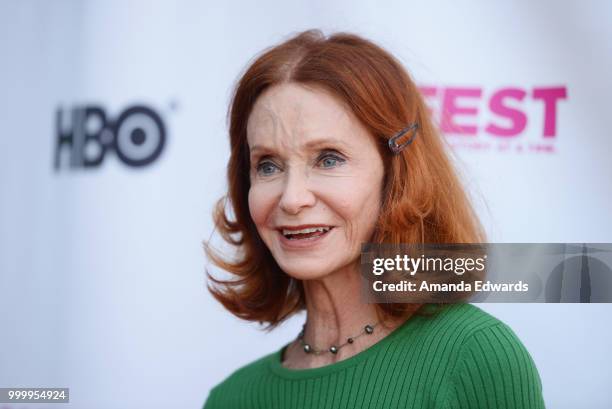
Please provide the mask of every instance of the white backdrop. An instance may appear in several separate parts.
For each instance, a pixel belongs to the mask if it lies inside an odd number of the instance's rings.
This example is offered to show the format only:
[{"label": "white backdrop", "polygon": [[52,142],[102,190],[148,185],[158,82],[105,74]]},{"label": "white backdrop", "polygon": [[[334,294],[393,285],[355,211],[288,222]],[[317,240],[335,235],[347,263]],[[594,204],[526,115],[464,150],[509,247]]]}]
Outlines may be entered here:
[{"label": "white backdrop", "polygon": [[[492,242],[611,242],[612,163],[608,158],[612,145],[609,128],[612,61],[612,3],[596,1],[485,2],[389,2],[331,1],[275,2],[26,1],[10,0],[0,3],[0,333],[0,387],[70,387],[72,408],[200,408],[211,388],[238,367],[276,349],[296,335],[304,318],[300,315],[269,335],[225,312],[204,289],[205,258],[200,243],[212,233],[211,211],[214,200],[224,192],[228,147],[225,119],[231,88],[239,73],[256,53],[298,31],[318,27],[326,33],[352,30],[386,47],[404,63],[420,85],[438,90],[427,99],[441,121],[440,111],[466,110],[450,119],[467,128],[467,134],[448,133],[462,173]],[[609,352],[611,306],[607,304],[578,305],[480,304],[510,325],[525,343],[540,370],[548,408],[612,408],[612,358]],[[161,116],[167,133],[165,149],[149,166],[128,167],[111,151],[97,167],[54,168],[57,109],[62,109],[68,124],[72,107],[101,106],[111,122],[129,107],[142,103]],[[534,90],[553,88],[566,95],[548,103]],[[516,90],[500,106],[493,96],[508,87]],[[489,132],[492,122],[513,135],[504,137]],[[473,95],[451,99],[452,88]],[[85,128],[95,132],[95,120]],[[88,152],[96,157],[95,142]]]}]

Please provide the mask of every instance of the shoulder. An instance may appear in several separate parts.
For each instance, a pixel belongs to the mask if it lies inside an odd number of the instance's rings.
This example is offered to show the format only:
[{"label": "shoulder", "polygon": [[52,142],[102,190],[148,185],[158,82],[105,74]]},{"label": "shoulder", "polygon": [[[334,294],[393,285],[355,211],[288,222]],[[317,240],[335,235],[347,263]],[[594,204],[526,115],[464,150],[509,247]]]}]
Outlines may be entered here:
[{"label": "shoulder", "polygon": [[229,375],[210,390],[208,397],[204,405],[204,409],[220,407],[217,402],[225,401],[230,397],[243,389],[257,379],[261,378],[268,370],[270,360],[277,356],[278,350],[263,356],[236,369]]},{"label": "shoulder", "polygon": [[215,386],[213,390],[233,389],[233,387],[240,386],[253,380],[259,377],[267,372],[269,361],[277,354],[277,350],[242,366],[235,370],[229,375]]},{"label": "shoulder", "polygon": [[407,324],[399,341],[407,353],[414,354],[417,350],[419,356],[434,360],[443,366],[442,370],[446,373],[455,366],[460,356],[465,354],[465,350],[477,340],[483,341],[483,337],[491,344],[497,340],[496,336],[501,333],[505,335],[504,339],[510,340],[514,343],[520,343],[508,326],[497,318],[478,307],[467,303],[458,303],[456,304],[434,304],[427,305],[416,315],[411,318]]},{"label": "shoulder", "polygon": [[446,336],[455,339],[452,359],[450,359],[445,386],[440,392],[445,408],[543,408],[541,380],[534,362],[526,348],[511,328],[503,322],[470,303],[450,308],[442,312],[438,318],[449,323],[456,319],[457,323],[452,330],[447,331]]},{"label": "shoulder", "polygon": [[478,307],[474,305],[466,303],[456,303],[458,304],[434,305],[429,305],[421,311],[422,313],[414,317],[419,327],[423,337],[441,339],[454,346],[459,346],[463,344],[474,335],[482,332],[489,328],[500,327],[504,327],[510,331],[509,327],[497,318]]},{"label": "shoulder", "polygon": [[524,345],[512,329],[507,324],[473,304],[453,304],[443,307],[433,318],[429,324],[432,329],[425,332],[426,336],[433,337],[445,341],[438,341],[446,344],[443,349],[452,351],[451,368],[452,372],[456,374],[471,368],[478,368],[484,371],[511,370],[515,370],[517,366],[534,366],[530,355]]}]

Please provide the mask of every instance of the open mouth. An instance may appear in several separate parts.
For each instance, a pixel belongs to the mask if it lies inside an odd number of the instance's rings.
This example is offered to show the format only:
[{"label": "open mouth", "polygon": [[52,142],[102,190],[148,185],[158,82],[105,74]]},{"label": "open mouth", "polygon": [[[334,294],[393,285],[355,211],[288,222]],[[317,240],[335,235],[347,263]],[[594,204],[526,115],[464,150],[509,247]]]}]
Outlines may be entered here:
[{"label": "open mouth", "polygon": [[295,231],[284,229],[280,231],[283,236],[289,240],[306,240],[318,238],[324,236],[330,232],[334,228],[330,226],[322,226],[320,227],[306,228]]}]

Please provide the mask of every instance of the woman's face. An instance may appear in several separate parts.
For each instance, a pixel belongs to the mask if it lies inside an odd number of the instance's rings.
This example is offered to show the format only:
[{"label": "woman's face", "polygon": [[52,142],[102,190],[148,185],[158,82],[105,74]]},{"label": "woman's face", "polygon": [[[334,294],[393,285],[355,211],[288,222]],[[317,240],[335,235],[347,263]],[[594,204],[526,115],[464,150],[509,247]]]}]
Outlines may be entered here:
[{"label": "woman's face", "polygon": [[291,276],[301,280],[322,278],[354,262],[360,256],[361,244],[370,240],[379,213],[384,172],[382,159],[373,138],[347,107],[326,92],[294,83],[272,86],[259,97],[254,106],[247,125],[247,136],[251,161],[250,176],[249,207],[251,216],[261,237],[282,269]]}]

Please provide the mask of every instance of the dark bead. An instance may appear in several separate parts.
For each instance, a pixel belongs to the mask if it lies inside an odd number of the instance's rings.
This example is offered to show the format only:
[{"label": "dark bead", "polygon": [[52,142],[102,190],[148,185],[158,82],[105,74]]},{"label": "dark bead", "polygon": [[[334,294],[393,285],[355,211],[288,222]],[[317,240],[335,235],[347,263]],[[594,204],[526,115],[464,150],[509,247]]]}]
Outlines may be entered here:
[{"label": "dark bead", "polygon": [[368,335],[369,334],[373,333],[373,327],[370,325],[366,325],[365,327],[365,331]]},{"label": "dark bead", "polygon": [[355,341],[354,340],[352,337],[349,337],[347,340],[348,343],[351,344]]},{"label": "dark bead", "polygon": [[310,345],[308,344],[304,344],[303,348],[306,353],[310,353],[312,350]]},{"label": "dark bead", "polygon": [[338,348],[335,346],[331,346],[329,350],[331,353],[336,354],[338,352]]}]

